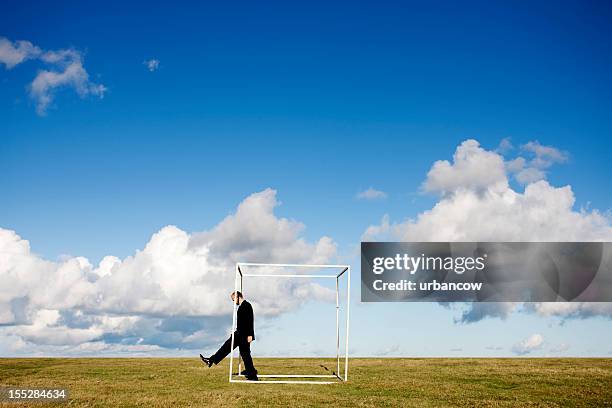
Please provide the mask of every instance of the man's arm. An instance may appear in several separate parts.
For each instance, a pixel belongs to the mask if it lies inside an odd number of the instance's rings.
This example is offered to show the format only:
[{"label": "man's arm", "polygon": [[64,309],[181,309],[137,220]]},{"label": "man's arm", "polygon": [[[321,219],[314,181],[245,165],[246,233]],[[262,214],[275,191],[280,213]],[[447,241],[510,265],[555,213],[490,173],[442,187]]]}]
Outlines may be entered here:
[{"label": "man's arm", "polygon": [[247,337],[247,339],[250,343],[254,338],[254,315],[252,307],[250,303],[248,303],[248,308],[245,312],[246,321],[245,322],[245,333]]}]

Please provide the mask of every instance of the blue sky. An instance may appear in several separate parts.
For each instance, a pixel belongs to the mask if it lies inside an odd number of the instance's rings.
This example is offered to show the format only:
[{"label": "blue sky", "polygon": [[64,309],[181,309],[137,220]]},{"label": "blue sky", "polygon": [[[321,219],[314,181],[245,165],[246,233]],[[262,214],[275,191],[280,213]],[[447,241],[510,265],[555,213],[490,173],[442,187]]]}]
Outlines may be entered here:
[{"label": "blue sky", "polygon": [[[552,186],[572,185],[577,207],[612,209],[612,196],[609,189],[612,94],[612,10],[607,2],[549,2],[389,3],[265,3],[132,5],[118,2],[96,7],[81,2],[53,4],[6,3],[0,16],[0,36],[12,41],[26,40],[45,50],[78,49],[91,80],[108,88],[103,99],[92,96],[81,98],[70,88],[58,89],[45,116],[38,115],[26,88],[44,65],[31,60],[9,69],[0,68],[0,226],[30,241],[33,252],[53,261],[64,255],[85,256],[95,263],[110,254],[123,258],[143,247],[154,232],[169,224],[191,232],[211,229],[247,197],[271,186],[282,203],[275,214],[305,223],[304,237],[311,242],[326,234],[336,241],[340,258],[359,266],[354,251],[368,225],[378,224],[385,213],[397,222],[431,208],[439,198],[419,190],[435,160],[450,160],[459,143],[472,137],[490,151],[507,137],[517,146],[535,140],[568,153],[568,161],[551,169],[547,177]],[[355,346],[359,354],[383,354],[387,351],[410,355],[470,355],[507,354],[513,343],[539,332],[552,344],[569,343],[576,355],[607,355],[612,349],[590,332],[609,338],[612,332],[609,316],[567,321],[525,314],[461,325],[453,322],[454,313],[435,304],[365,305],[355,307]],[[386,332],[401,319],[411,319],[396,339],[374,339],[369,332]],[[356,200],[357,193],[371,187],[388,193],[387,200]],[[157,58],[160,67],[151,73],[143,62]],[[491,345],[502,345],[504,350],[486,350]]]}]

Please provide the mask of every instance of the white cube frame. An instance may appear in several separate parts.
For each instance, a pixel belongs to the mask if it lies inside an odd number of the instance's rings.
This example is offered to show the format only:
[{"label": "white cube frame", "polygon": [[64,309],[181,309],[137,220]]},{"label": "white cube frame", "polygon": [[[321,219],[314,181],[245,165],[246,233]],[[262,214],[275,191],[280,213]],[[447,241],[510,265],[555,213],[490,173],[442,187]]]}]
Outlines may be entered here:
[{"label": "white cube frame", "polygon": [[[295,384],[330,384],[348,381],[349,316],[350,308],[350,265],[322,265],[300,264],[276,264],[254,263],[238,263],[235,268],[235,284],[234,291],[242,291],[244,277],[255,277],[305,278],[336,279],[336,350],[337,370],[335,375],[313,375],[291,374],[286,375],[264,374],[257,376],[265,380],[251,381],[234,377],[244,377],[240,374],[241,368],[240,359],[238,365],[238,375],[233,375],[234,355],[234,335],[237,323],[237,304],[234,305],[232,324],[231,346],[229,372],[229,383],[251,383],[255,384],[264,383]],[[347,286],[346,297],[347,301],[346,312],[346,332],[344,360],[344,376],[340,375],[341,360],[340,351],[340,327],[339,280],[345,273],[347,278]],[[246,267],[265,267],[282,269],[287,268],[306,268],[332,270],[336,269],[341,272],[334,274],[273,274],[243,273],[241,269]],[[294,377],[298,380],[288,380]],[[329,381],[330,377],[336,381]]]}]

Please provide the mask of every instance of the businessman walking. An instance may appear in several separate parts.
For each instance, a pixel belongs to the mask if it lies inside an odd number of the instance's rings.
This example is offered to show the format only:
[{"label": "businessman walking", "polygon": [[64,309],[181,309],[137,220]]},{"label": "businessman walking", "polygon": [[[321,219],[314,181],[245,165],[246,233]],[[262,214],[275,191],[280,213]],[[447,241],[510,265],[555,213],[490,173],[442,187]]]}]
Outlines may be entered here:
[{"label": "businessman walking", "polygon": [[[257,371],[253,365],[250,349],[250,343],[255,339],[254,330],[254,318],[252,306],[248,301],[244,300],[242,293],[238,291],[231,293],[231,300],[239,306],[237,312],[237,328],[234,334],[234,348],[239,347],[240,354],[244,363],[245,370],[240,373],[245,376],[247,380],[258,381]],[[226,357],[231,351],[231,347],[232,337],[230,336],[226,342],[221,346],[217,352],[208,358],[200,355],[201,360],[209,367],[216,365]]]}]

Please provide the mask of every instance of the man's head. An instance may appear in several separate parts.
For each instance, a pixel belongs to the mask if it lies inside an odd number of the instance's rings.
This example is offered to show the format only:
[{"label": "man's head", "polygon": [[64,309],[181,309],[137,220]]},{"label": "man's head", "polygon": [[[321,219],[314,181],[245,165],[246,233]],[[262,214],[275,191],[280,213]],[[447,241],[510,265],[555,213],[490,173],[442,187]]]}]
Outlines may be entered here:
[{"label": "man's head", "polygon": [[243,300],[243,296],[241,292],[240,291],[236,291],[231,293],[231,298],[234,303],[239,305]]}]

